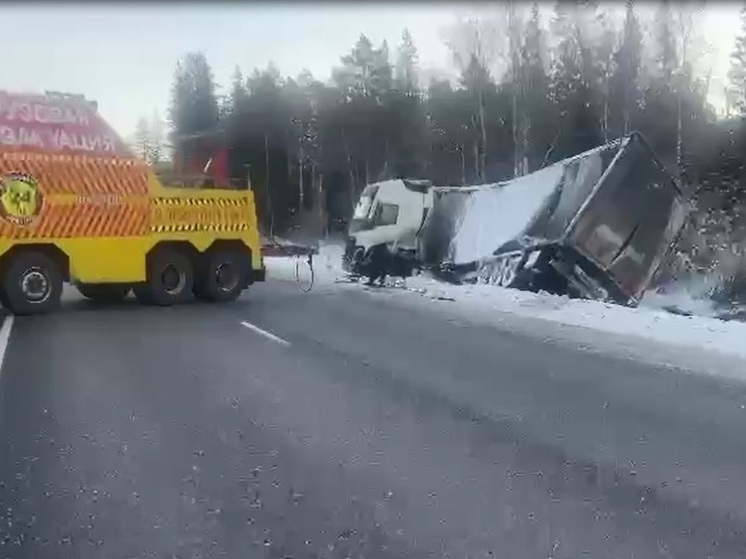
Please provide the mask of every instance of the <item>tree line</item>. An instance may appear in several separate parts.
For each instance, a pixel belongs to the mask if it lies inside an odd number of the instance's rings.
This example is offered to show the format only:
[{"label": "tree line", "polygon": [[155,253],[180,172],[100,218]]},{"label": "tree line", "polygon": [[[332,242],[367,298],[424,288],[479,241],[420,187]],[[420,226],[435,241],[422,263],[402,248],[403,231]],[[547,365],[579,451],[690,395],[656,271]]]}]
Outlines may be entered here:
[{"label": "tree line", "polygon": [[158,112],[155,110],[150,118],[140,117],[137,122],[135,128],[134,135],[131,142],[131,146],[139,157],[145,160],[152,165],[158,165],[167,158],[168,151],[166,141],[166,127]]},{"label": "tree line", "polygon": [[332,70],[330,80],[320,81],[306,71],[295,77],[283,76],[274,63],[245,75],[237,66],[229,89],[221,95],[206,57],[200,52],[188,53],[177,65],[168,117],[171,141],[205,131],[223,130],[230,148],[229,164],[232,176],[244,177],[249,168],[264,228],[280,232],[298,223],[302,215],[322,215],[324,228],[348,217],[361,190],[368,183],[394,177],[426,178],[443,185],[493,182],[525,174],[633,131],[640,131],[700,209],[696,231],[723,225],[723,218],[734,228],[741,214],[746,143],[746,9],[741,12],[742,27],[733,51],[727,96],[731,118],[718,118],[707,100],[710,77],[694,74],[699,53],[697,19],[703,7],[699,4],[659,2],[652,16],[642,16],[633,0],[628,0],[621,14],[613,13],[595,1],[557,2],[546,15],[535,5],[505,1],[488,16],[457,21],[445,31],[445,40],[459,71],[458,79],[421,81],[416,44],[405,28],[398,45],[374,44],[363,34]]}]

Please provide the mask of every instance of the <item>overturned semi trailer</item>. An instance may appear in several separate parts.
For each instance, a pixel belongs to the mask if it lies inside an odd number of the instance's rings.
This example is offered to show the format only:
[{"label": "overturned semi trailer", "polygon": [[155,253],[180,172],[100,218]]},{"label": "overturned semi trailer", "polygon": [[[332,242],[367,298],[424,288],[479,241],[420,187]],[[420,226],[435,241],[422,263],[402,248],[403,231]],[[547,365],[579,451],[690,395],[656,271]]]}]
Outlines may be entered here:
[{"label": "overturned semi trailer", "polygon": [[659,162],[641,135],[635,133],[520,178],[498,184],[464,188],[436,188],[433,193],[433,205],[418,235],[417,253],[424,266],[443,279],[453,282],[483,282],[536,291],[540,290],[636,305],[681,228],[687,213],[687,205],[676,183]]}]

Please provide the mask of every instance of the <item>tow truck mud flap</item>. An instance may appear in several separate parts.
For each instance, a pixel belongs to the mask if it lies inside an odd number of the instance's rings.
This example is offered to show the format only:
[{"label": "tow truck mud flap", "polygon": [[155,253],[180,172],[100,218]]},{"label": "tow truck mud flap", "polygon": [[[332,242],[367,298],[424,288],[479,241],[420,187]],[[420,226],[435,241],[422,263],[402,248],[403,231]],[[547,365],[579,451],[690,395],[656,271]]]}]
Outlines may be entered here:
[{"label": "tow truck mud flap", "polygon": [[263,265],[261,268],[253,270],[253,281],[256,282],[265,282],[266,280],[266,269]]}]

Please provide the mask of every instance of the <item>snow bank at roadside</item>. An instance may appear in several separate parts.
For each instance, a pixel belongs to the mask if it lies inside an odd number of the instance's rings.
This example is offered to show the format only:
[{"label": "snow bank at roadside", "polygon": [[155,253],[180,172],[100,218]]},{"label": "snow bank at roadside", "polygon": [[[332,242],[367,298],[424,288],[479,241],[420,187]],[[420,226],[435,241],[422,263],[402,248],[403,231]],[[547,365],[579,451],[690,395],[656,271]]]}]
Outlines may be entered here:
[{"label": "snow bank at roadside", "polygon": [[652,291],[646,293],[641,303],[641,307],[648,309],[667,310],[681,314],[715,318],[719,313],[717,308],[711,299],[704,295],[700,295],[692,292],[684,287],[679,287],[666,292],[659,293]]},{"label": "snow bank at roadside", "polygon": [[[468,316],[478,316],[483,320],[504,320],[505,313],[542,320],[551,323],[587,328],[600,332],[620,335],[691,349],[699,348],[746,359],[746,322],[719,320],[710,316],[712,309],[708,301],[694,299],[689,292],[671,292],[664,295],[648,294],[644,304],[635,309],[596,301],[576,300],[544,293],[538,294],[486,285],[449,285],[426,276],[417,276],[405,280],[406,290],[391,288],[375,292],[381,294],[395,292],[405,296],[417,296],[442,301]],[[333,284],[344,278],[341,263],[343,248],[337,245],[321,245],[320,254],[314,257],[315,284]],[[265,258],[270,282],[273,278],[295,281],[295,258]],[[299,282],[307,282],[310,277],[304,258],[299,260]],[[691,312],[694,316],[683,316],[666,311],[662,307],[674,307]],[[360,284],[345,284],[349,288],[361,288]]]},{"label": "snow bank at roadside", "polygon": [[[319,254],[313,256],[314,278],[314,283],[332,283],[345,276],[341,266],[344,249],[341,245],[326,244],[319,247]],[[298,281],[306,283],[310,281],[310,270],[308,266],[306,257],[265,257],[264,262],[267,269],[267,278],[270,282],[273,278],[284,280]]]},{"label": "snow bank at roadside", "polygon": [[[475,313],[510,313],[572,326],[583,327],[606,333],[643,338],[648,341],[711,350],[746,359],[746,323],[721,320],[704,316],[682,316],[648,306],[641,306],[635,309],[596,301],[576,300],[544,293],[537,294],[485,285],[451,286],[423,276],[407,279],[407,288],[434,299],[452,301],[468,314]],[[703,307],[707,304],[702,300]]]}]

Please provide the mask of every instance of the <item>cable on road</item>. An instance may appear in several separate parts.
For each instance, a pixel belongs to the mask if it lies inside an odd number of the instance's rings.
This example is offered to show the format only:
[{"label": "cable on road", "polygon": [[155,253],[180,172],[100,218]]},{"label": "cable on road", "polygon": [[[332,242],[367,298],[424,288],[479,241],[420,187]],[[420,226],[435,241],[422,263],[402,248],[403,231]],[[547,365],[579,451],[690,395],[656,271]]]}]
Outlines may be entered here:
[{"label": "cable on road", "polygon": [[[305,293],[310,292],[313,287],[314,283],[315,275],[313,264],[313,253],[308,253],[306,262],[310,271],[310,279],[307,287],[301,287],[301,290]],[[296,281],[300,283],[300,275],[299,271],[300,263],[300,254],[295,257],[295,273]]]},{"label": "cable on road", "polygon": [[291,257],[295,257],[295,274],[296,282],[300,283],[300,258],[305,257],[310,273],[310,278],[307,286],[300,288],[305,293],[310,292],[313,287],[315,279],[315,272],[313,264],[313,255],[318,253],[318,247],[307,246],[283,241],[274,237],[270,237],[268,242],[262,242],[262,254],[266,256]]}]

